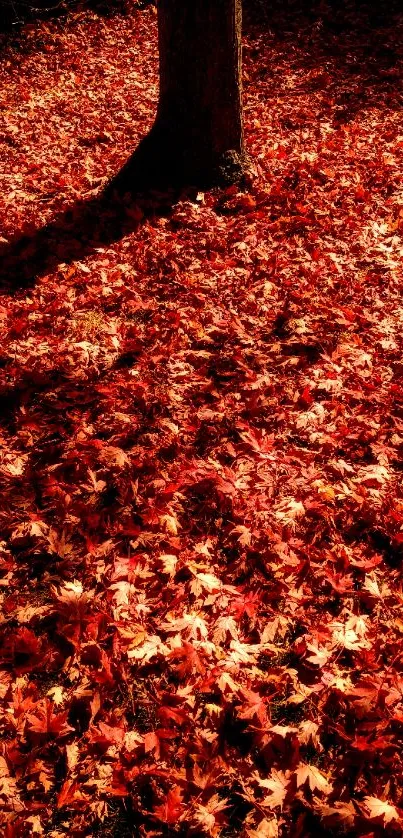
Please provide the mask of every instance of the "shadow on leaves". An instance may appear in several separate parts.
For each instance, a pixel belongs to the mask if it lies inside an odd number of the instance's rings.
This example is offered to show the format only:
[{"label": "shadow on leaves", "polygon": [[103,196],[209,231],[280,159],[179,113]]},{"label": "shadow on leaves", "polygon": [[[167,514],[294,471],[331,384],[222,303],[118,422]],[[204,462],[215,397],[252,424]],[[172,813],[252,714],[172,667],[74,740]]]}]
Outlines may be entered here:
[{"label": "shadow on leaves", "polygon": [[0,248],[0,289],[2,293],[11,294],[19,290],[31,288],[39,277],[53,271],[61,264],[69,264],[84,257],[100,247],[108,245],[137,230],[144,220],[153,215],[168,215],[184,191],[179,171],[168,158],[162,145],[156,141],[152,130],[141,142],[136,150],[116,176],[109,182],[101,193],[93,199],[78,201],[47,224],[29,234],[18,234],[9,242]]}]

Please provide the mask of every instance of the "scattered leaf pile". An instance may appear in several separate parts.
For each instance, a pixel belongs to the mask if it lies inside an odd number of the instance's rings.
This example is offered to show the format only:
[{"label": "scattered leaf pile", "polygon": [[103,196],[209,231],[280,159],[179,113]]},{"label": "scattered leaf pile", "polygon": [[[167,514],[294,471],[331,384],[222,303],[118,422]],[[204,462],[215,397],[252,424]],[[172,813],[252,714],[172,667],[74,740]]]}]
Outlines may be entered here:
[{"label": "scattered leaf pile", "polygon": [[108,215],[72,231],[79,258],[67,258],[63,239],[50,241],[56,261],[47,273],[36,267],[35,231],[77,200],[90,200],[120,166],[152,123],[157,92],[155,8],[107,18],[79,10],[63,21],[32,24],[3,49],[1,154],[5,172],[0,208],[6,264],[14,236],[28,235],[21,277],[30,258],[31,284],[5,284],[0,306],[0,472],[1,698],[0,799],[4,836],[180,836],[242,838],[401,835],[403,820],[403,611],[403,495],[401,485],[403,440],[402,283],[403,225],[402,20],[390,6],[379,24],[348,6],[337,13],[322,3],[322,13],[310,16],[278,10],[257,24],[247,15],[245,30],[245,122],[256,173],[249,188],[181,196],[170,209],[124,202],[124,234],[105,238]]}]

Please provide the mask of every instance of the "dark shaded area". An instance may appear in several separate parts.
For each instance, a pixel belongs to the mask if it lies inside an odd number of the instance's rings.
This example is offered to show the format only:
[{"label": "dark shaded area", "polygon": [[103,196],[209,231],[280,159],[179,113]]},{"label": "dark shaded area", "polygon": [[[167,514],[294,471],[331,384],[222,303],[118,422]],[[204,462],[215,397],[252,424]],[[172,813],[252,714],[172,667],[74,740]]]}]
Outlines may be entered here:
[{"label": "dark shaded area", "polygon": [[88,201],[80,201],[58,215],[49,223],[31,234],[17,235],[9,242],[0,248],[0,291],[7,293],[32,286],[37,278],[52,271],[61,263],[67,264],[83,258],[97,247],[114,242],[137,229],[143,220],[153,215],[168,215],[173,205],[183,193],[179,173],[164,154],[164,146],[154,142],[152,130],[139,145],[135,152],[125,165],[98,196]]},{"label": "dark shaded area", "polygon": [[61,263],[67,264],[83,258],[97,247],[114,242],[137,229],[144,219],[154,215],[166,215],[181,197],[194,198],[199,187],[206,187],[215,182],[232,183],[233,178],[225,173],[213,173],[208,181],[203,173],[193,179],[194,187],[188,174],[181,151],[176,155],[169,143],[165,143],[163,134],[156,123],[123,167],[96,198],[88,201],[80,201],[58,215],[49,223],[31,234],[17,235],[9,242],[0,248],[0,292],[10,293],[21,288],[30,288],[37,278],[52,271]]},{"label": "dark shaded area", "polygon": [[[290,24],[303,18],[308,22],[325,21],[332,18],[334,27],[339,28],[356,22],[357,17],[366,17],[369,23],[375,27],[388,22],[393,16],[401,11],[401,0],[390,0],[386,3],[379,0],[243,0],[243,14],[246,21],[254,20],[271,24],[278,28],[282,19]],[[150,5],[156,5],[157,0],[0,0],[0,31],[6,32],[16,28],[28,21],[61,17],[73,10],[82,9],[90,9],[103,16],[110,16],[129,13],[135,8],[144,8]]]},{"label": "dark shaded area", "polygon": [[252,0],[244,1],[244,65],[250,64],[248,85],[265,84],[267,99],[285,96],[281,86],[281,61],[286,60],[288,66],[303,72],[297,86],[285,89],[296,116],[280,125],[283,130],[302,129],[307,116],[302,109],[298,114],[298,98],[304,95],[322,93],[324,102],[324,116],[330,116],[334,127],[348,123],[365,107],[382,107],[396,110],[403,106],[403,10],[401,0],[382,3],[377,0]]},{"label": "dark shaded area", "polygon": [[367,546],[381,556],[386,564],[393,569],[400,569],[403,564],[403,545],[394,539],[380,528],[370,524],[363,520],[357,520],[348,533],[348,541],[353,544],[356,543]]},{"label": "dark shaded area", "polygon": [[237,718],[232,709],[227,709],[222,719],[220,734],[222,744],[228,747],[237,749],[243,757],[251,751],[253,743],[253,736],[248,729],[248,723],[241,719]]},{"label": "dark shaded area", "polygon": [[282,28],[282,21],[286,21],[288,26],[292,28],[294,23],[299,24],[303,18],[308,22],[324,21],[333,21],[333,25],[343,28],[347,25],[357,23],[357,18],[365,19],[374,26],[378,26],[388,21],[403,10],[400,0],[390,0],[386,2],[379,0],[243,0],[244,20],[269,23],[278,28]]},{"label": "dark shaded area", "polygon": [[142,9],[149,5],[155,4],[156,0],[0,0],[0,33],[17,33],[26,23],[41,20],[46,20],[66,17],[70,13],[89,9],[102,16],[111,16],[115,14],[128,14],[135,8]]}]

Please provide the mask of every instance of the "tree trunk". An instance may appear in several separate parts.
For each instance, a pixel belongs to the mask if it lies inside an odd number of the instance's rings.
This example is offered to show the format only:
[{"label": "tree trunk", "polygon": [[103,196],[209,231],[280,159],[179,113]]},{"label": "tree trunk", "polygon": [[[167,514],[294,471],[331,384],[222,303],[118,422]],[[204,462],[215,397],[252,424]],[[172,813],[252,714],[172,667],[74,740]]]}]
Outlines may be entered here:
[{"label": "tree trunk", "polygon": [[158,21],[160,68],[160,92],[156,120],[149,134],[145,136],[131,157],[103,191],[106,198],[116,193],[143,193],[150,189],[187,185],[201,187],[240,182],[246,167],[243,143],[241,85],[241,0],[158,0]]},{"label": "tree trunk", "polygon": [[164,148],[164,156],[182,177],[191,181],[220,182],[234,182],[242,176],[244,162],[241,90],[241,0],[158,0],[158,22],[160,69],[160,93],[156,122],[153,131]]}]

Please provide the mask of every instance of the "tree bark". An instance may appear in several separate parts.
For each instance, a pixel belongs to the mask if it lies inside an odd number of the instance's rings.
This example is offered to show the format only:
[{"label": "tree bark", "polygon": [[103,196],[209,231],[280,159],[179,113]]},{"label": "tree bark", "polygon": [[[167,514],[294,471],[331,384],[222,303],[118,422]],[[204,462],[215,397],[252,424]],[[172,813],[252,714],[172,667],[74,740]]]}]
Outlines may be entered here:
[{"label": "tree bark", "polygon": [[156,141],[163,144],[164,156],[177,171],[178,176],[191,181],[220,182],[234,182],[242,176],[244,164],[241,75],[241,0],[158,0],[158,21],[160,72],[160,91],[156,122],[153,131]]}]

